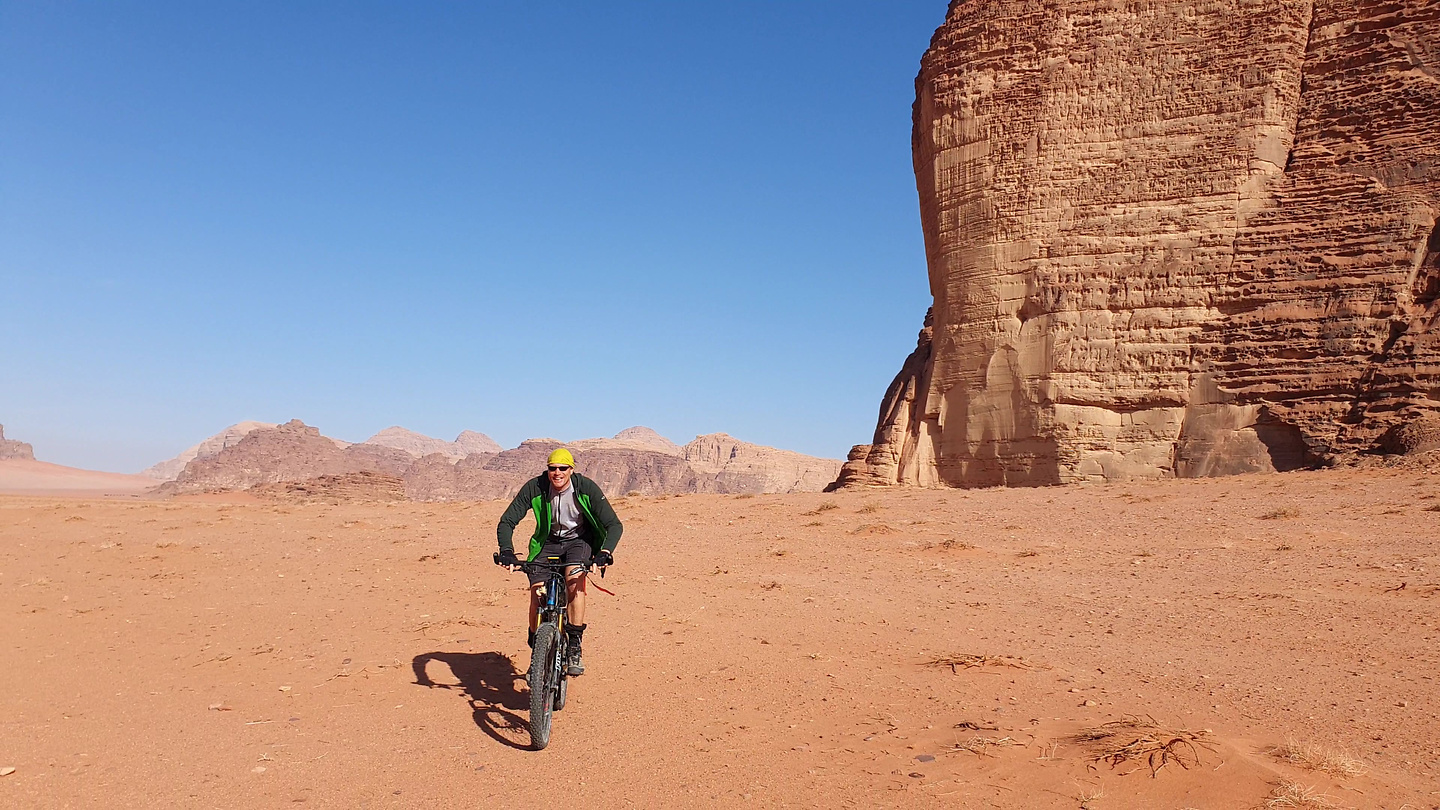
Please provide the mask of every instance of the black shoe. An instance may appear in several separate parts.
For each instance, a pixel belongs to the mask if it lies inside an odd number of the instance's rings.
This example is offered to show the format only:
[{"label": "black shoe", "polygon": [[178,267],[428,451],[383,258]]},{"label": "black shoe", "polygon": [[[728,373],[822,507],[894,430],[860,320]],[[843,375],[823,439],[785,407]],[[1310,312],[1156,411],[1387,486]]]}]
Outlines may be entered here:
[{"label": "black shoe", "polygon": [[584,674],[584,668],[581,656],[583,634],[586,627],[585,625],[571,625],[566,627],[567,641],[567,649],[566,674],[570,676],[578,676]]},{"label": "black shoe", "polygon": [[536,635],[536,631],[527,631],[527,643],[530,648],[533,649],[535,641]]}]

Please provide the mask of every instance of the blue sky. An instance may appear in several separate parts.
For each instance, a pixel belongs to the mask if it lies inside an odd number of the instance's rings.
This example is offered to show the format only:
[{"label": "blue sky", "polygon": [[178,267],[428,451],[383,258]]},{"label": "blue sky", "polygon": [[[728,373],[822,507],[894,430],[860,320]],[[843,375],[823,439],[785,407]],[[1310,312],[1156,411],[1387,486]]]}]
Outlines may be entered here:
[{"label": "blue sky", "polygon": [[734,0],[727,2],[222,3],[0,1],[0,423],[49,462],[134,472],[240,420],[301,420],[353,442],[394,423],[447,439],[474,428],[511,447],[527,437],[583,438],[645,424],[681,443],[708,431],[833,458],[870,439],[881,395],[911,348],[929,299],[910,152],[910,107],[919,59],[945,12],[946,0]]}]

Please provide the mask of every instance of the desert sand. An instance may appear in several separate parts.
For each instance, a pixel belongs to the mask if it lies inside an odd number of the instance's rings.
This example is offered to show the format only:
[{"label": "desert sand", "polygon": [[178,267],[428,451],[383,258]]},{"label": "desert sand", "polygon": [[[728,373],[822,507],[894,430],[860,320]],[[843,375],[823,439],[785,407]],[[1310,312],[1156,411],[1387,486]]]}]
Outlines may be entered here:
[{"label": "desert sand", "polygon": [[[1440,804],[1438,476],[1408,471],[1331,471],[1034,489],[856,491],[760,496],[695,495],[617,499],[626,531],[603,593],[592,592],[585,675],[574,682],[545,752],[527,751],[523,578],[492,566],[493,527],[503,503],[276,504],[241,495],[153,502],[0,496],[0,807],[564,807],[682,807],[1247,808],[1273,803],[1283,789],[1353,808],[1430,808]],[[1170,747],[1149,758],[1145,738]]]},{"label": "desert sand", "polygon": [[64,466],[30,459],[0,459],[0,494],[53,495],[101,497],[137,496],[156,486],[156,481],[145,476],[103,472]]}]

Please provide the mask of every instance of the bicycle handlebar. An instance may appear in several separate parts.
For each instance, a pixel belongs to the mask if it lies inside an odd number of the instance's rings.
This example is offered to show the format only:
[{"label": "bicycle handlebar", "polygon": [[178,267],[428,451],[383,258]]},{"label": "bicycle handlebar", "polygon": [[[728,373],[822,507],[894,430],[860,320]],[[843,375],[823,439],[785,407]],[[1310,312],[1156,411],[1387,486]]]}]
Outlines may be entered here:
[{"label": "bicycle handlebar", "polygon": [[[514,567],[524,571],[535,569],[542,571],[557,570],[563,572],[572,566],[582,568],[588,573],[595,568],[592,562],[580,563],[572,563],[564,562],[554,563],[535,560],[527,561],[518,559]],[[496,565],[504,565],[500,560],[500,555],[497,551],[492,557]],[[606,567],[600,567],[601,577],[605,576]]]}]

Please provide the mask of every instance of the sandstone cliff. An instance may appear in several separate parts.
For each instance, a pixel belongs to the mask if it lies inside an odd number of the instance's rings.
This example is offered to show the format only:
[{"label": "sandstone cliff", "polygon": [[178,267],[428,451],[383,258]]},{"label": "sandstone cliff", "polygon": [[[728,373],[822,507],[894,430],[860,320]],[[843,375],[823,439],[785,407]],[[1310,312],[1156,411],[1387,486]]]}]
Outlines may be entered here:
[{"label": "sandstone cliff", "polygon": [[0,424],[0,460],[34,460],[33,447],[27,443],[14,440],[8,440],[4,438],[4,427]]},{"label": "sandstone cliff", "polygon": [[683,456],[699,473],[713,475],[713,482],[704,491],[728,493],[780,493],[820,491],[835,480],[841,465],[838,460],[823,459],[789,451],[743,442],[723,433],[700,435],[681,449]]},{"label": "sandstone cliff", "polygon": [[842,484],[1040,485],[1092,479],[1207,475],[1293,469],[1395,448],[1391,437],[1440,411],[1440,356],[1435,325],[1440,301],[1440,6],[1429,0],[1225,0],[1215,3],[955,0],[922,61],[914,110],[914,159],[934,306],[917,348],[886,394],[872,445],[856,447],[840,478]]}]

